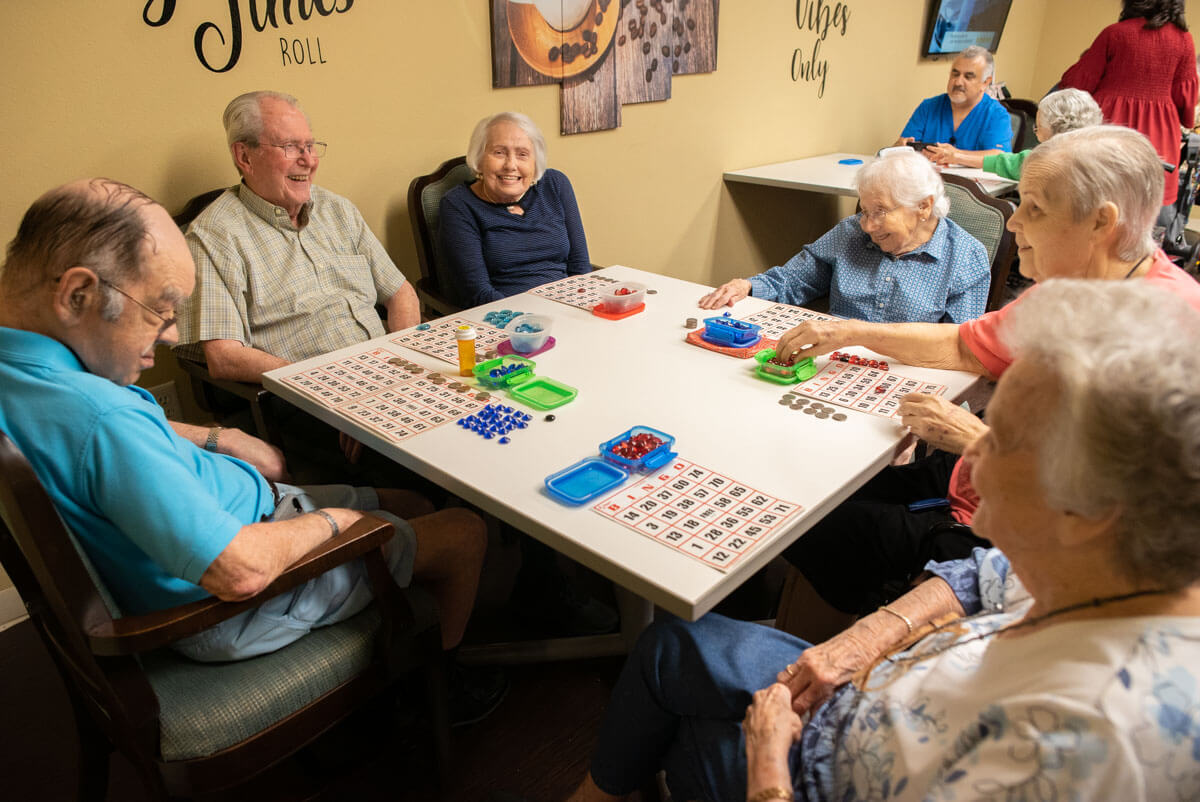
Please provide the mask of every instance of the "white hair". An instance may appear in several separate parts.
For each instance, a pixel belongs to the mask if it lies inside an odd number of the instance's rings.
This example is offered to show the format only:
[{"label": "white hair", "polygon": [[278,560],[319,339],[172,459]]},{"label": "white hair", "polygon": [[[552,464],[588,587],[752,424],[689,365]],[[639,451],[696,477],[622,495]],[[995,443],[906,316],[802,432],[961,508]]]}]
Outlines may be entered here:
[{"label": "white hair", "polygon": [[1200,348],[1200,313],[1175,294],[1145,281],[1053,279],[1038,285],[1014,307],[1001,335],[1015,359],[1033,362],[1057,392],[1056,401],[1043,410],[1037,446],[1041,483],[1052,508],[1096,519],[1115,513],[1115,544],[1118,567],[1137,581],[1178,588],[1200,579]]},{"label": "white hair", "polygon": [[[281,101],[300,111],[305,117],[311,130],[311,121],[295,97],[285,93],[269,90],[257,90],[239,95],[227,104],[222,116],[222,120],[231,154],[233,144],[240,142],[257,147],[264,127],[261,110],[261,102],[266,99],[273,99]],[[235,166],[241,174],[241,169],[234,157]]]},{"label": "white hair", "polygon": [[1084,127],[1102,124],[1103,114],[1097,103],[1089,93],[1080,89],[1069,88],[1047,94],[1038,105],[1038,115],[1053,136]]},{"label": "white hair", "polygon": [[1076,222],[1081,220],[1107,202],[1113,203],[1120,211],[1116,249],[1117,257],[1129,261],[1138,259],[1154,251],[1153,226],[1161,207],[1164,185],[1162,161],[1145,135],[1131,129],[1113,125],[1096,125],[1060,134],[1034,148],[1022,166],[1023,177],[1031,169],[1043,169],[1050,172],[1042,189],[1050,199],[1061,193],[1066,193]]},{"label": "white hair", "polygon": [[237,96],[225,107],[222,119],[227,138],[227,142],[231,147],[236,141],[258,146],[263,127],[260,101],[267,99],[279,100],[303,112],[296,98],[288,94],[270,90],[257,90]]},{"label": "white hair", "polygon": [[480,171],[479,166],[486,148],[491,128],[500,122],[508,122],[518,126],[529,139],[533,147],[535,162],[534,182],[539,181],[545,173],[547,164],[546,145],[544,137],[540,130],[530,117],[522,113],[508,111],[486,117],[477,123],[470,137],[466,155],[466,162],[469,168],[478,175]]},{"label": "white hair", "polygon": [[928,159],[910,150],[889,152],[858,170],[854,182],[860,197],[864,191],[881,190],[887,192],[897,204],[905,208],[915,209],[924,199],[933,197],[932,214],[938,218],[945,217],[949,210],[950,204],[941,178]]},{"label": "white hair", "polygon": [[982,59],[984,63],[983,73],[981,79],[985,80],[994,75],[995,69],[995,62],[992,53],[987,49],[978,45],[971,45],[966,48],[956,55],[956,59],[966,59],[971,60]]}]

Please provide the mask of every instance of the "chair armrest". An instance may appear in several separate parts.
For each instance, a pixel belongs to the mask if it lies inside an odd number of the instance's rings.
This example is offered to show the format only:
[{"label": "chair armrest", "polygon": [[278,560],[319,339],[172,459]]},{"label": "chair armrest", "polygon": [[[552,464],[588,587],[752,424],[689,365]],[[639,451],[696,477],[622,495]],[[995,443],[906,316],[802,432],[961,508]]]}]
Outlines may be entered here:
[{"label": "chair armrest", "polygon": [[420,300],[425,306],[443,316],[461,311],[462,307],[450,300],[439,288],[435,288],[433,284],[429,279],[422,277],[414,282],[415,289]]},{"label": "chair armrest", "polygon": [[321,544],[294,563],[261,592],[250,599],[237,602],[224,602],[214,597],[147,614],[125,617],[85,627],[92,653],[102,656],[124,655],[153,650],[194,634],[245,611],[259,606],[268,599],[290,590],[335,567],[379,548],[391,538],[394,532],[392,524],[370,515],[366,515],[345,531]]},{"label": "chair armrest", "polygon": [[270,393],[259,383],[247,382],[213,377],[205,364],[196,361],[176,354],[177,361],[181,368],[193,378],[212,385],[232,394],[251,402],[259,401]]}]

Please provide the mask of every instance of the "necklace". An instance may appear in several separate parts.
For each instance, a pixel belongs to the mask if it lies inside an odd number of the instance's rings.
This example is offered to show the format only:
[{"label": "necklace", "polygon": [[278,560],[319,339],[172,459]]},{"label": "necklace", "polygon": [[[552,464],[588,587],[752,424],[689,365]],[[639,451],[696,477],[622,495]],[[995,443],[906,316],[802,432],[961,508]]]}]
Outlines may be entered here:
[{"label": "necklace", "polygon": [[1147,255],[1141,258],[1129,271],[1124,277],[1123,280],[1128,279],[1138,270],[1142,264],[1149,257]]},{"label": "necklace", "polygon": [[513,201],[496,201],[487,196],[485,188],[481,179],[477,177],[476,181],[471,186],[472,191],[482,200],[490,205],[498,207],[504,207],[507,212],[514,215],[523,216],[525,211],[521,204],[525,199],[529,191],[538,182],[533,182],[520,197]]},{"label": "necklace", "polygon": [[[923,661],[965,644],[986,639],[998,634],[1034,626],[1050,619],[1083,609],[1094,608],[1135,598],[1154,595],[1164,595],[1175,591],[1164,589],[1148,589],[1106,597],[1100,597],[1055,609],[1041,615],[1019,621],[1008,626],[953,642],[939,649],[917,655],[898,657],[887,655],[884,659],[891,663],[913,663]],[[921,639],[945,630],[951,626],[961,624],[963,619],[956,619],[934,628]]]}]

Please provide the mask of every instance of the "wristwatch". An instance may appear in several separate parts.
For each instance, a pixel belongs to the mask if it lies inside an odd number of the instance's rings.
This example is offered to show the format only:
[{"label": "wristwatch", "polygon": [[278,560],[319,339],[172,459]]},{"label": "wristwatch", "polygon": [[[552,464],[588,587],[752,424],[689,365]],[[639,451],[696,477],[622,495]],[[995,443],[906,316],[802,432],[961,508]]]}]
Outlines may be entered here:
[{"label": "wristwatch", "polygon": [[209,429],[207,438],[204,447],[205,450],[214,453],[218,451],[218,441],[219,435],[223,428],[219,426],[214,426]]}]

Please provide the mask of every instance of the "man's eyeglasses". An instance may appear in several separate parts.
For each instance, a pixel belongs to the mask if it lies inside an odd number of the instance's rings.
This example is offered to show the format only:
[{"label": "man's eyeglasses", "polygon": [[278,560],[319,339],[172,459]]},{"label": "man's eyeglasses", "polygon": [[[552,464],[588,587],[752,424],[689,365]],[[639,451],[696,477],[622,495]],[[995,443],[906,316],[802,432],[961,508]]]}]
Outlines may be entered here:
[{"label": "man's eyeglasses", "polygon": [[327,148],[327,143],[319,141],[312,141],[307,143],[289,142],[280,144],[261,142],[257,144],[264,145],[281,149],[287,158],[292,159],[298,158],[302,153],[314,156],[320,158],[325,155]]},{"label": "man's eyeglasses", "polygon": [[169,317],[165,316],[106,279],[98,276],[98,279],[100,283],[116,291],[156,317],[162,324],[159,330],[160,334],[177,324],[177,315],[173,314]]},{"label": "man's eyeglasses", "polygon": [[879,224],[889,215],[901,207],[894,207],[890,209],[880,209],[869,212],[865,210],[860,211],[857,215],[861,223],[869,220],[874,223]]}]

